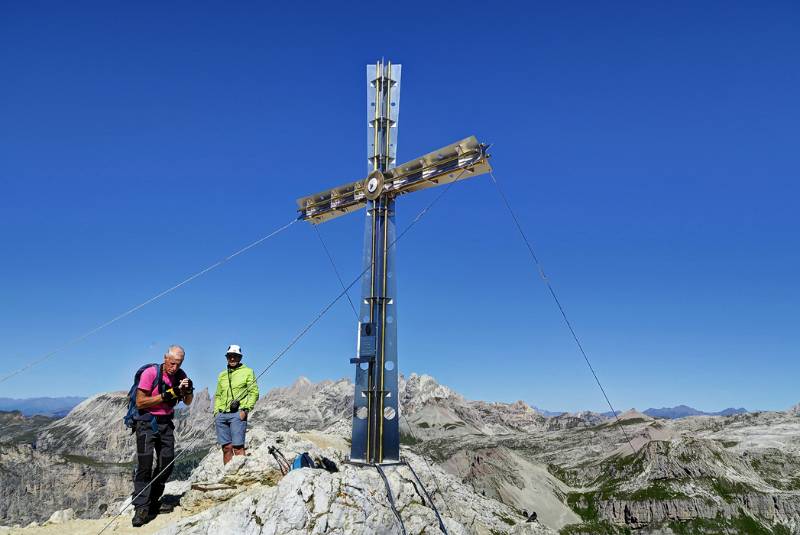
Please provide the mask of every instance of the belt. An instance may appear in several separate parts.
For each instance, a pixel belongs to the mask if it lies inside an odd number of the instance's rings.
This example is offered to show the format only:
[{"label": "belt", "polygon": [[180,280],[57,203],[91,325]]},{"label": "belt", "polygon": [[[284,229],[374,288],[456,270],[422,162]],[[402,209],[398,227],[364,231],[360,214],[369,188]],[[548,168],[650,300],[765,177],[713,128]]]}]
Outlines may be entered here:
[{"label": "belt", "polygon": [[173,420],[174,414],[164,415],[154,415],[148,412],[141,412],[139,416],[133,419],[140,421],[151,421],[154,417],[158,423],[167,423]]}]

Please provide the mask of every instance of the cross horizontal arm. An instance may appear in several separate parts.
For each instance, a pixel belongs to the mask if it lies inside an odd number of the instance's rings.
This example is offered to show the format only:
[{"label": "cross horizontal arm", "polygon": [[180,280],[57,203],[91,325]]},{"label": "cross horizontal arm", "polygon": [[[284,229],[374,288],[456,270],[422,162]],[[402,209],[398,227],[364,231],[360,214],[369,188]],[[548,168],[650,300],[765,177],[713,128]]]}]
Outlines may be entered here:
[{"label": "cross horizontal arm", "polygon": [[[385,171],[383,175],[383,186],[382,193],[395,196],[452,182],[459,179],[476,176],[491,171],[487,146],[480,143],[472,136]],[[364,179],[302,198],[297,200],[299,219],[318,224],[364,207],[368,201],[367,180]]]}]

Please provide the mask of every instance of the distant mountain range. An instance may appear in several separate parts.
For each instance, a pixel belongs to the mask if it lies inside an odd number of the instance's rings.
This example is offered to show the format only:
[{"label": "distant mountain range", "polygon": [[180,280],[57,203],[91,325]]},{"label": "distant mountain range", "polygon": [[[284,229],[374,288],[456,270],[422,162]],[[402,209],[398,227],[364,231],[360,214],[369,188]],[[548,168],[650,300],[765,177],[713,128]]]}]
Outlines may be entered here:
[{"label": "distant mountain range", "polygon": [[566,411],[552,411],[540,408],[536,406],[532,406],[533,409],[540,414],[545,417],[555,417],[563,415],[563,414],[567,414]]},{"label": "distant mountain range", "polygon": [[728,408],[715,412],[709,412],[701,411],[685,405],[680,405],[675,407],[658,409],[650,408],[644,411],[645,414],[655,418],[672,419],[681,418],[689,416],[727,416],[746,413],[749,411],[744,408]]},{"label": "distant mountain range", "polygon": [[[646,409],[643,413],[654,418],[665,419],[675,419],[693,416],[729,416],[737,414],[742,414],[751,412],[744,408],[728,408],[715,412],[706,412],[684,405],[679,405],[674,407],[650,408]],[[614,414],[610,411],[601,414],[610,418]],[[621,414],[622,411],[617,411],[617,414]]]},{"label": "distant mountain range", "polygon": [[0,398],[0,411],[19,411],[25,416],[40,415],[59,418],[64,416],[71,410],[86,398],[70,396],[71,397],[45,397],[21,399],[7,398]]},{"label": "distant mountain range", "polygon": [[[87,398],[83,397],[67,396],[69,397],[45,397],[21,399],[7,398],[0,398],[0,411],[19,411],[25,416],[40,415],[58,418],[64,417],[71,410]],[[654,418],[667,419],[674,419],[692,416],[727,416],[750,412],[744,408],[728,408],[715,412],[706,412],[684,405],[680,405],[673,407],[649,408],[642,413]],[[534,410],[545,417],[555,417],[567,414],[566,411],[552,411],[532,406]],[[613,416],[612,412],[608,411],[601,415],[609,418]],[[619,414],[624,411],[618,411]]]}]

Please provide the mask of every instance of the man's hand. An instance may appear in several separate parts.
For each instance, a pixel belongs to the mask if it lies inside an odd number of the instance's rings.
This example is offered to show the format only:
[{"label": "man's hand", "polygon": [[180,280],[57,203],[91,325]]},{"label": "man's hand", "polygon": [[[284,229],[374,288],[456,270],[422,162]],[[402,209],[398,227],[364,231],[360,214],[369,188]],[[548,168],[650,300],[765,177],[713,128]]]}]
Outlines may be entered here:
[{"label": "man's hand", "polygon": [[184,378],[179,382],[177,389],[181,396],[187,396],[193,394],[193,385],[192,381],[188,378]]},{"label": "man's hand", "polygon": [[247,420],[248,414],[246,411],[242,410],[240,411],[239,412],[240,420],[245,421]]}]

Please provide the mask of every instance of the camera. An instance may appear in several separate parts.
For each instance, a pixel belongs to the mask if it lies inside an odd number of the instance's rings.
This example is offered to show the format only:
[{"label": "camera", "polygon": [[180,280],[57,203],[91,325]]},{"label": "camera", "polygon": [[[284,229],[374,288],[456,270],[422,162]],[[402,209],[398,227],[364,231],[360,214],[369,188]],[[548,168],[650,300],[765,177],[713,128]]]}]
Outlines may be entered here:
[{"label": "camera", "polygon": [[180,385],[175,389],[179,396],[180,397],[192,395],[194,390],[192,381],[187,378],[188,383],[185,387],[180,387]]},{"label": "camera", "polygon": [[238,399],[234,399],[230,404],[230,410],[231,412],[235,412],[239,410],[240,402]]}]

